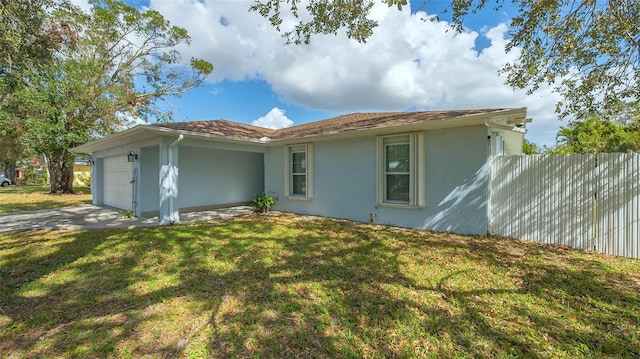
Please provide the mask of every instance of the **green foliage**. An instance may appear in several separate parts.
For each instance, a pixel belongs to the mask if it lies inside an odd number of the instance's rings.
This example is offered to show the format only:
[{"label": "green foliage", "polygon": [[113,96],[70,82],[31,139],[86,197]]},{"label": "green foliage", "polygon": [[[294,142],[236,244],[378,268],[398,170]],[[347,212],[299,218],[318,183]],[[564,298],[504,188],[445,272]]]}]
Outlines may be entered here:
[{"label": "green foliage", "polygon": [[584,121],[571,121],[568,126],[562,126],[558,132],[557,137],[557,145],[553,148],[549,150],[549,153],[563,154],[564,153],[591,153],[640,151],[640,123],[636,120],[627,124],[615,122],[611,120],[602,120],[594,118]]},{"label": "green foliage", "polygon": [[258,195],[254,195],[254,198],[252,202],[252,206],[255,211],[268,211],[271,205],[273,205],[275,201],[273,197],[269,196],[264,192],[262,194]]},{"label": "green foliage", "polygon": [[409,1],[405,0],[385,0],[385,1],[389,7],[396,5],[398,9],[399,10],[401,11],[403,7],[407,5]]},{"label": "green foliage", "polygon": [[[640,1],[608,1],[576,0],[558,1],[516,0],[511,2],[518,9],[518,13],[511,21],[508,33],[510,40],[505,47],[507,51],[515,50],[518,55],[518,60],[505,66],[502,71],[507,74],[507,83],[515,88],[525,89],[530,93],[535,92],[541,85],[550,84],[564,98],[555,107],[561,118],[568,117],[589,118],[596,114],[606,117],[619,112],[626,105],[639,106],[640,90],[640,39],[638,32],[640,25]],[[366,0],[311,0],[304,15],[298,12],[299,0],[257,0],[251,9],[268,18],[278,30],[282,23],[282,14],[288,4],[290,13],[301,20],[294,30],[284,33],[289,41],[297,44],[309,43],[312,34],[334,34],[344,27],[348,36],[360,42],[365,42],[378,24],[368,18],[373,2]],[[452,27],[461,31],[466,17],[488,7],[498,12],[504,5],[506,0],[452,0],[444,2],[442,12],[452,11]],[[384,0],[390,6],[396,5],[400,10],[407,4],[407,0]]]},{"label": "green foliage", "polygon": [[523,154],[527,155],[531,155],[540,153],[540,149],[536,144],[525,139],[523,143]]},{"label": "green foliage", "polygon": [[23,184],[28,185],[33,185],[42,186],[46,185],[46,174],[44,170],[38,166],[39,167],[30,164],[25,168],[24,175]]},{"label": "green foliage", "polygon": [[521,48],[519,61],[505,67],[508,77],[507,82],[515,88],[528,89],[530,93],[538,89],[541,84],[553,84],[564,99],[556,105],[556,110],[562,117],[573,116],[588,118],[596,114],[607,117],[619,112],[629,103],[637,107],[640,96],[640,64],[638,57],[640,46],[638,31],[640,24],[640,1],[599,2],[588,0],[578,0],[559,2],[547,1],[521,0],[516,2],[519,6],[519,14],[511,22],[510,34],[512,39],[507,46],[508,50]]},{"label": "green foliage", "polygon": [[2,107],[5,97],[20,87],[24,85],[22,73],[25,69],[41,66],[50,62],[54,51],[59,39],[56,35],[59,29],[55,24],[48,22],[48,16],[47,11],[56,6],[61,7],[66,2],[62,1],[55,2],[50,0],[0,0],[0,51],[0,108]]}]

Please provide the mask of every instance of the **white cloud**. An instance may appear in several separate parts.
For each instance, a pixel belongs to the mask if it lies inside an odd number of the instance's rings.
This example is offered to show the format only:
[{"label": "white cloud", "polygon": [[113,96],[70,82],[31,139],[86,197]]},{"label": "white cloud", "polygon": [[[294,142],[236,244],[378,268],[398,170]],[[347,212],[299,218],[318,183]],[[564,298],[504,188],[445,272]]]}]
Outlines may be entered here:
[{"label": "white cloud", "polygon": [[284,110],[275,107],[266,114],[266,115],[259,118],[251,123],[252,125],[257,126],[263,127],[271,129],[277,129],[286,128],[292,126],[294,122],[287,117]]},{"label": "white cloud", "polygon": [[[430,16],[422,11],[412,15],[407,5],[402,12],[377,1],[372,14],[381,24],[367,43],[361,44],[347,38],[343,34],[314,37],[311,46],[285,46],[282,36],[257,14],[247,11],[252,1],[204,0],[151,0],[149,7],[158,10],[176,25],[187,28],[192,38],[192,46],[182,49],[184,59],[194,56],[207,59],[214,64],[214,71],[209,80],[214,84],[224,80],[240,81],[250,79],[265,80],[283,101],[308,108],[339,113],[380,110],[390,111],[411,109],[422,110],[501,107],[527,107],[533,120],[528,138],[540,144],[552,144],[559,124],[553,111],[559,96],[545,87],[531,97],[523,91],[515,91],[503,83],[505,79],[497,74],[503,65],[516,59],[517,52],[506,54],[504,49],[506,26],[502,25],[484,30],[480,33],[469,31],[455,33],[446,22],[423,21]],[[490,45],[479,52],[475,47],[477,36],[488,38]],[[285,25],[294,23],[289,19],[285,19]]]}]

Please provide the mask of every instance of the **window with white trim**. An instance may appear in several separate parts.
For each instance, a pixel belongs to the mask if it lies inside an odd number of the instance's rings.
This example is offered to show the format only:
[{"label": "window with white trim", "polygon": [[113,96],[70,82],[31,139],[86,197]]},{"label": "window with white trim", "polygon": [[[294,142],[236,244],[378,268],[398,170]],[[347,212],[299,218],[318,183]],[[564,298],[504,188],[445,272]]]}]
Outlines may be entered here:
[{"label": "window with white trim", "polygon": [[377,186],[378,190],[377,201],[381,205],[419,207],[424,205],[424,163],[423,158],[424,149],[422,133],[378,137],[378,177]]},{"label": "window with white trim", "polygon": [[288,146],[286,152],[286,165],[285,184],[285,192],[289,196],[295,198],[308,199],[312,198],[312,151],[312,145],[308,144]]}]

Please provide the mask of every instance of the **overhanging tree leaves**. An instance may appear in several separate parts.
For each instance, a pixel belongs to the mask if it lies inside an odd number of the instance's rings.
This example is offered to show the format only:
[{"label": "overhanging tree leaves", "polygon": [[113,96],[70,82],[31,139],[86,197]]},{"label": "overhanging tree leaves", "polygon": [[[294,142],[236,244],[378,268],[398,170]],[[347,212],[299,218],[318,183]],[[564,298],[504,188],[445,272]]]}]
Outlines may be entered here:
[{"label": "overhanging tree leaves", "polygon": [[[593,0],[563,0],[559,1],[515,0],[510,2],[518,8],[518,15],[512,19],[509,29],[511,40],[507,45],[508,52],[520,48],[520,55],[517,62],[506,65],[503,70],[507,75],[507,83],[515,88],[526,89],[531,93],[544,84],[551,84],[565,99],[556,105],[556,112],[562,117],[590,118],[595,114],[607,116],[626,106],[639,107],[640,84],[640,0],[601,1]],[[368,38],[377,24],[367,18],[374,0],[257,0],[252,9],[270,20],[273,26],[279,29],[282,23],[283,12],[287,11],[301,20],[294,29],[285,33],[289,42],[308,43],[313,34],[334,34],[344,28],[349,37],[361,42]],[[465,17],[489,6],[497,11],[505,5],[505,0],[451,0],[444,10],[452,12],[453,28],[462,29]],[[384,0],[388,5],[400,8],[407,4],[407,0]],[[302,13],[299,8],[302,3],[307,4]]]},{"label": "overhanging tree leaves", "polygon": [[64,32],[68,30],[67,24],[63,22],[56,22],[51,19],[50,13],[56,9],[68,9],[70,5],[66,0],[0,0],[0,108],[4,103],[6,96],[21,86],[25,85],[24,79],[25,71],[32,70],[45,66],[51,62],[54,52],[62,45]]},{"label": "overhanging tree leaves", "polygon": [[156,11],[140,11],[117,0],[93,1],[90,13],[84,13],[75,8],[71,11],[63,10],[54,13],[54,18],[70,25],[72,31],[64,35],[74,37],[75,41],[67,42],[59,49],[52,64],[43,69],[30,73],[28,86],[11,95],[13,103],[20,103],[26,123],[26,138],[31,147],[47,156],[51,182],[51,191],[57,193],[73,192],[73,156],[68,150],[93,138],[110,134],[122,129],[130,119],[152,116],[162,120],[171,117],[170,113],[162,109],[159,103],[183,94],[202,83],[213,68],[211,64],[201,59],[192,59],[188,65],[182,64],[177,46],[191,42],[186,30],[173,26]]},{"label": "overhanging tree leaves", "polygon": [[640,96],[640,2],[636,0],[606,1],[546,1],[520,0],[519,15],[512,20],[510,33],[513,38],[506,49],[522,48],[518,63],[508,65],[505,69],[508,75],[507,83],[517,88],[525,88],[533,93],[542,83],[556,84],[557,91],[563,95],[564,101],[557,104],[556,111],[563,117],[574,115],[579,118],[588,118],[595,115],[608,117],[619,112],[629,105],[637,107]]},{"label": "overhanging tree leaves", "polygon": [[282,4],[286,4],[284,11],[288,11],[300,20],[293,30],[284,33],[288,43],[303,44],[309,44],[312,34],[336,34],[341,29],[346,29],[347,36],[361,42],[365,42],[372,34],[377,22],[366,18],[373,6],[373,2],[368,0],[310,0],[304,9],[311,16],[302,21],[299,6],[302,2],[301,0],[270,0],[265,2],[257,0],[250,9],[268,18],[273,26],[280,31],[282,22]]}]

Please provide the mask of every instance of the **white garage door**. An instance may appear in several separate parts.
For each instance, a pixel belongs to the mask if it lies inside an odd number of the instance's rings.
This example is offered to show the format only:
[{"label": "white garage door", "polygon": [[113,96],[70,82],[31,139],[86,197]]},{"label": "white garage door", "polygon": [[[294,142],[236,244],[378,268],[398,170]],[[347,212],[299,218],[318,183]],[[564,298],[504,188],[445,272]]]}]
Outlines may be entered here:
[{"label": "white garage door", "polygon": [[132,164],[127,161],[127,156],[117,156],[104,159],[103,176],[104,204],[113,207],[130,210],[132,206],[132,186],[131,182],[132,176]]}]

